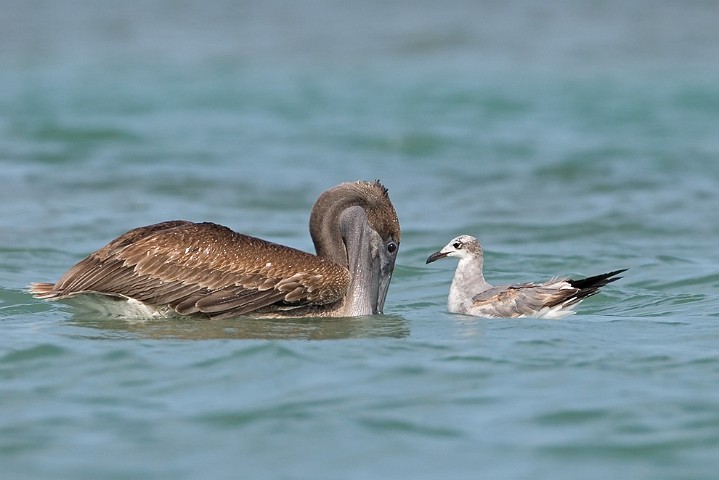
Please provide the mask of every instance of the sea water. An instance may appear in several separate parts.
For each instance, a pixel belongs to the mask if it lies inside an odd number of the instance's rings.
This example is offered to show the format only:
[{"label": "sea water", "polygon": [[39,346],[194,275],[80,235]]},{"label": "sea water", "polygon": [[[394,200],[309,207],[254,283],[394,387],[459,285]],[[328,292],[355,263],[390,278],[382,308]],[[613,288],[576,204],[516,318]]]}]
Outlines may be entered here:
[{"label": "sea water", "polygon": [[[575,2],[328,2],[32,2],[4,1],[0,16],[0,466],[2,479],[201,479],[551,478],[714,479],[719,471],[719,252],[719,131],[718,6],[710,2],[641,1]],[[133,227],[171,219],[216,222],[255,236],[312,252],[307,226],[310,209],[320,192],[342,181],[379,179],[388,187],[403,228],[399,255],[383,316],[338,319],[126,321],[79,314],[62,305],[35,300],[25,290],[30,281],[54,281],[78,260]],[[583,276],[628,267],[624,277],[581,304],[576,315],[562,320],[474,318],[447,313],[446,298],[454,267],[451,259],[425,266],[425,258],[462,233],[478,236],[486,247],[485,275],[492,284],[544,280],[556,275]]]}]

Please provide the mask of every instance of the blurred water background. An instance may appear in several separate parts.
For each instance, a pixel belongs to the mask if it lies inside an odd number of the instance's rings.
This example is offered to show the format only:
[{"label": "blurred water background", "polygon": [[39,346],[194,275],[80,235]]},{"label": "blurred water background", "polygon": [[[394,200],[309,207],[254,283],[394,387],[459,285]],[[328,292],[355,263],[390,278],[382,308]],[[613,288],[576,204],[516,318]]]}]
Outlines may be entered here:
[{"label": "blurred water background", "polygon": [[[550,478],[714,479],[719,468],[719,312],[716,299],[719,283],[719,3],[706,1],[642,0],[459,1],[178,1],[0,0],[0,441],[2,479],[201,479]],[[383,316],[356,319],[131,322],[78,316],[64,307],[34,300],[24,290],[31,281],[53,281],[79,259],[132,227],[172,219],[214,221],[246,233],[312,251],[306,220],[319,193],[342,181],[378,178],[388,186],[403,228],[400,255]],[[562,320],[488,320],[447,314],[445,300],[454,267],[452,260],[425,266],[425,258],[461,232],[479,236],[485,245],[487,278],[492,283],[539,280],[562,274],[587,275],[628,267],[626,276],[580,306],[578,315]]]}]

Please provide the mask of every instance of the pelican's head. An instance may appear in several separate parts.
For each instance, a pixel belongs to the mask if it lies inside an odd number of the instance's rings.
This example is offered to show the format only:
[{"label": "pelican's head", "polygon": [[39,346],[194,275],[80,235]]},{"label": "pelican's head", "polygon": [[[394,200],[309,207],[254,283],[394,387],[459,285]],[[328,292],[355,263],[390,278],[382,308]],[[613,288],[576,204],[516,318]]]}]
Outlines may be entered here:
[{"label": "pelican's head", "polygon": [[377,314],[382,314],[400,243],[400,228],[397,216],[386,189],[380,182],[366,182],[343,183],[323,193],[314,205],[310,220],[310,230],[318,255],[348,268],[351,279],[345,303],[345,315],[351,316]]}]

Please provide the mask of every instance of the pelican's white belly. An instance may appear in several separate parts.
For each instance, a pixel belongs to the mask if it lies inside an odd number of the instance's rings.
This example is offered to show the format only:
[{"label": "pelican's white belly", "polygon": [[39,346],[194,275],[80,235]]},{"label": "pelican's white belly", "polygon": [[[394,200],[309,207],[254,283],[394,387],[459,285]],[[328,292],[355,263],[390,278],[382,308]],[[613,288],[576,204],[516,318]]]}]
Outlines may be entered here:
[{"label": "pelican's white belly", "polygon": [[160,306],[150,305],[135,299],[129,297],[119,296],[111,296],[93,293],[82,293],[67,297],[62,299],[61,302],[70,305],[79,311],[98,315],[109,318],[146,319],[179,317],[180,315],[173,309],[167,306]]}]

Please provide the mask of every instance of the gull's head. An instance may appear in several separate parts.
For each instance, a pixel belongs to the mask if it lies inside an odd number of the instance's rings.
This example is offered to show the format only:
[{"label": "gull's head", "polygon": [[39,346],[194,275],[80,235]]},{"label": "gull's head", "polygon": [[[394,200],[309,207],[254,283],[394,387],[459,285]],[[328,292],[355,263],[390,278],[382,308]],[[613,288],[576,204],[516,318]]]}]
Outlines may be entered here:
[{"label": "gull's head", "polygon": [[470,259],[480,257],[481,258],[483,253],[481,245],[477,238],[469,235],[460,235],[449,242],[445,247],[429,256],[426,261],[427,264],[446,257],[456,257],[460,260]]}]

